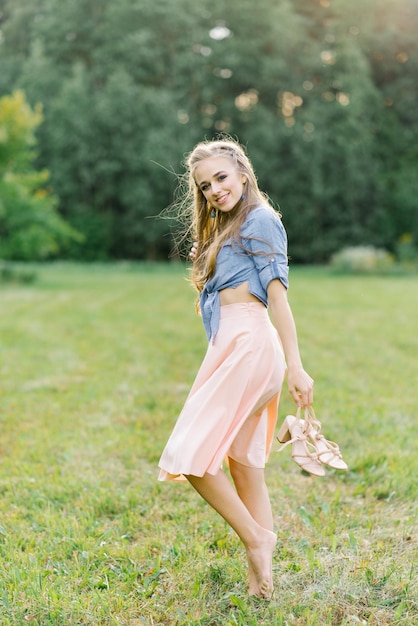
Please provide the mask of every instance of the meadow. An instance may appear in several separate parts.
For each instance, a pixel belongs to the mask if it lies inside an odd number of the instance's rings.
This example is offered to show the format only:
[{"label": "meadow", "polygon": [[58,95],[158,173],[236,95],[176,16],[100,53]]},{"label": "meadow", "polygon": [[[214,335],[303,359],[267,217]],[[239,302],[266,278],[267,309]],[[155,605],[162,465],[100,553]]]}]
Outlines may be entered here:
[{"label": "meadow", "polygon": [[[325,479],[304,475],[291,459],[289,447],[279,453],[275,444],[266,472],[279,540],[274,559],[275,594],[271,602],[247,599],[245,555],[239,541],[222,520],[187,485],[157,482],[158,459],[206,349],[206,339],[194,306],[194,295],[181,266],[128,264],[84,265],[58,263],[37,267],[38,279],[31,285],[0,285],[0,624],[54,626],[90,625],[151,626],[291,626],[418,625],[418,441],[417,432],[418,276],[367,277],[337,276],[318,268],[292,269],[289,297],[297,323],[304,365],[315,379],[315,409],[326,436],[340,444],[349,472],[328,471]],[[285,389],[279,412],[279,422],[295,410]]]}]

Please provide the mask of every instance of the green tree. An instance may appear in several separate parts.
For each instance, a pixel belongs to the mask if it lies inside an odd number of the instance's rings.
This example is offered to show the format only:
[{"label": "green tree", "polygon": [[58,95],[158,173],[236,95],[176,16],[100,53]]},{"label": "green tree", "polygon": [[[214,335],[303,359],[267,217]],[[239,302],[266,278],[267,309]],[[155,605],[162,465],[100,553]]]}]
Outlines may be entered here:
[{"label": "green tree", "polygon": [[263,188],[281,206],[294,260],[320,262],[343,245],[371,243],[395,249],[398,238],[408,232],[418,242],[418,226],[416,169],[418,160],[417,70],[418,0],[259,0],[231,0],[227,5],[219,0],[33,0],[0,0],[0,94],[23,87],[30,103],[43,102],[44,120],[36,131],[39,142],[38,166],[50,170],[52,187],[58,191],[60,214],[86,236],[85,246],[73,241],[71,255],[87,258],[167,258],[171,242],[168,221],[151,219],[170,203],[183,156],[197,140],[227,131],[247,145]]},{"label": "green tree", "polygon": [[167,2],[154,4],[143,2],[98,3],[93,0],[63,3],[57,0],[45,0],[38,5],[29,24],[30,53],[22,69],[20,81],[33,99],[43,98],[46,118],[38,133],[40,147],[39,163],[50,168],[52,185],[59,190],[61,214],[86,236],[86,244],[81,247],[75,243],[72,254],[88,258],[109,257],[148,258],[163,254],[167,257],[172,246],[166,221],[149,218],[157,215],[171,200],[176,178],[166,170],[179,171],[179,160],[189,144],[189,129],[178,120],[178,97],[173,86],[177,78],[175,66],[182,52],[190,51],[190,43],[184,35],[188,33],[194,5],[190,0],[181,0],[184,7]]},{"label": "green tree", "polygon": [[409,234],[418,245],[418,212],[417,208],[418,186],[417,168],[418,164],[418,109],[416,105],[418,98],[418,50],[417,43],[418,21],[418,0],[382,0],[374,14],[374,19],[369,38],[369,45],[373,53],[370,57],[373,80],[380,93],[385,110],[376,133],[376,142],[378,147],[381,165],[380,183],[382,190],[382,203],[389,247],[393,248],[398,239]]},{"label": "green tree", "polygon": [[17,91],[10,96],[5,96],[0,99],[0,258],[18,260],[38,260],[56,256],[65,243],[78,237],[77,233],[66,224],[56,211],[56,199],[48,187],[48,171],[35,171],[32,167],[31,162],[33,157],[34,131],[41,121],[41,111],[39,106],[34,111],[28,106],[22,92]]}]

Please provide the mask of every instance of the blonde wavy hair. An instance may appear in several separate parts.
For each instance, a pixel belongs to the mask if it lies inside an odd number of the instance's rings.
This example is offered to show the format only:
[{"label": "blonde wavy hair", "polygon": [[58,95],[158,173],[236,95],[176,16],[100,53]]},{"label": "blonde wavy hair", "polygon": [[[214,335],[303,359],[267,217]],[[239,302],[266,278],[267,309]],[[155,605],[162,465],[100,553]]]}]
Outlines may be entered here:
[{"label": "blonde wavy hair", "polygon": [[[181,214],[189,223],[188,234],[198,245],[195,258],[190,274],[190,280],[198,292],[202,291],[206,282],[214,274],[218,252],[224,243],[229,238],[238,245],[242,247],[240,236],[241,227],[251,210],[258,206],[263,205],[271,206],[267,195],[259,189],[256,177],[251,163],[243,147],[236,141],[231,138],[221,138],[221,139],[199,142],[187,156],[185,161],[187,189],[186,194],[181,204]],[[215,218],[211,217],[212,208],[195,180],[195,171],[200,162],[208,158],[220,156],[230,158],[238,173],[245,175],[244,192],[243,197],[232,211],[225,213],[217,210]]]}]

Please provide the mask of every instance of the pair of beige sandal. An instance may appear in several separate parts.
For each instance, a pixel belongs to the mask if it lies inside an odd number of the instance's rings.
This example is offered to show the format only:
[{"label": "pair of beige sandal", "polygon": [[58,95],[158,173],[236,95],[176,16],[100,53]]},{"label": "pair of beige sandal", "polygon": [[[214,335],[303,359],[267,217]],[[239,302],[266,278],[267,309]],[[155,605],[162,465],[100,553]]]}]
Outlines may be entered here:
[{"label": "pair of beige sandal", "polygon": [[328,441],[321,433],[321,424],[316,418],[312,407],[308,407],[304,409],[304,419],[301,418],[301,408],[298,406],[296,416],[288,415],[285,419],[278,433],[277,438],[279,442],[283,444],[279,451],[283,450],[287,445],[292,444],[292,458],[304,471],[316,476],[325,476],[325,471],[323,465],[339,470],[347,470],[349,466],[343,461],[339,446],[334,442]]}]

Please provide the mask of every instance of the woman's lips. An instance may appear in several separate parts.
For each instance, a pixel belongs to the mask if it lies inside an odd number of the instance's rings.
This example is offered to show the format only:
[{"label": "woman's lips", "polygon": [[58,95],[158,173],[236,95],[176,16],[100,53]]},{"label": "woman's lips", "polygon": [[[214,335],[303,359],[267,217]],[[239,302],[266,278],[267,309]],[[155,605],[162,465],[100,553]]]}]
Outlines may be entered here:
[{"label": "woman's lips", "polygon": [[229,195],[230,194],[225,194],[216,200],[216,202],[220,205],[224,204],[228,199]]}]

